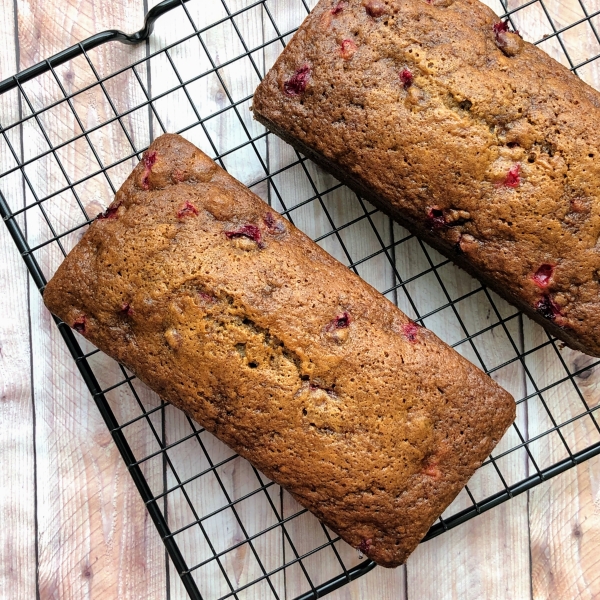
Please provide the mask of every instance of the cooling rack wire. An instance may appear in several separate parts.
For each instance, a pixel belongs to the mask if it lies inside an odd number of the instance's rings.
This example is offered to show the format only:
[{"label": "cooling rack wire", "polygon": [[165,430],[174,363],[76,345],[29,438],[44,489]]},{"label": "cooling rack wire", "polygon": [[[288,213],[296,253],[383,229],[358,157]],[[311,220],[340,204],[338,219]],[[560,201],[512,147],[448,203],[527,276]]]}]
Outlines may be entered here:
[{"label": "cooling rack wire", "polygon": [[[164,132],[179,132],[201,148],[338,259],[497,380],[517,398],[517,420],[497,448],[430,531],[427,540],[600,453],[598,361],[564,347],[511,306],[257,124],[249,111],[253,91],[316,1],[312,0],[167,0],[150,9],[143,30],[130,36],[114,30],[96,35],[0,83],[0,95],[12,109],[0,113],[0,150],[8,164],[0,175],[0,212],[40,292],[92,219],[105,208],[153,138]],[[373,569],[375,564],[359,555],[278,487],[183,414],[163,402],[132,375],[59,321],[59,329],[106,423],[191,599],[295,598],[302,600],[320,597]],[[566,4],[556,0],[533,0],[524,2],[488,2],[518,30],[590,84],[600,90],[600,4],[578,0]],[[243,556],[243,578],[232,572]],[[122,66],[105,73],[105,64]]]}]

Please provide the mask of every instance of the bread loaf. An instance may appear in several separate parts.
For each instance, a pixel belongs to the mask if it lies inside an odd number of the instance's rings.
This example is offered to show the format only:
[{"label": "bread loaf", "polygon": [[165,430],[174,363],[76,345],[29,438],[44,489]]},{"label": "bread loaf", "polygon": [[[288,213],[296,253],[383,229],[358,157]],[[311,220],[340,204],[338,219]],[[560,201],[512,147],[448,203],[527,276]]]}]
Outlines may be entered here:
[{"label": "bread loaf", "polygon": [[165,135],[156,140],[119,191],[109,209],[94,222],[48,284],[43,297],[49,309],[102,350],[125,365],[160,395],[181,409],[283,487],[341,537],[385,567],[401,564],[496,444],[515,416],[515,403],[509,394],[429,331],[414,324],[390,302],[319,247],[195,147],[179,136]]},{"label": "bread loaf", "polygon": [[535,46],[524,41],[479,0],[320,0],[256,91],[252,108],[257,119],[528,314],[565,343],[590,355],[600,355],[600,95]]}]

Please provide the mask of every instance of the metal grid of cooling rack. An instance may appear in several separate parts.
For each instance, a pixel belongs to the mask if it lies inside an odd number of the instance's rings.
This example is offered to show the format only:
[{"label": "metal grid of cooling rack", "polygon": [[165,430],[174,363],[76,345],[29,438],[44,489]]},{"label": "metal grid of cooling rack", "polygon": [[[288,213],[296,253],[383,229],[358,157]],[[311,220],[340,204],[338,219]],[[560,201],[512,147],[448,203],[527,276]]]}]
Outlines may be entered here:
[{"label": "metal grid of cooling rack", "polygon": [[[166,131],[182,133],[420,323],[426,325],[512,392],[518,403],[517,421],[493,454],[427,535],[427,540],[599,453],[600,362],[565,348],[507,304],[252,121],[249,110],[252,92],[316,0],[167,0],[151,10],[143,31],[130,37],[118,32],[103,32],[0,84],[0,147],[6,166],[0,176],[0,212],[40,291],[94,216],[103,210],[153,137]],[[111,432],[191,598],[317,598],[374,568],[374,563],[363,559],[271,482],[191,420],[161,401],[125,369],[100,353],[62,323],[57,324]],[[585,1],[533,0],[490,6],[510,19],[513,26],[591,84],[600,89],[600,7]],[[101,45],[111,40],[133,43],[145,39],[156,25],[156,34],[136,49]],[[120,68],[103,73],[106,52]],[[235,568],[242,562],[243,577]]]}]

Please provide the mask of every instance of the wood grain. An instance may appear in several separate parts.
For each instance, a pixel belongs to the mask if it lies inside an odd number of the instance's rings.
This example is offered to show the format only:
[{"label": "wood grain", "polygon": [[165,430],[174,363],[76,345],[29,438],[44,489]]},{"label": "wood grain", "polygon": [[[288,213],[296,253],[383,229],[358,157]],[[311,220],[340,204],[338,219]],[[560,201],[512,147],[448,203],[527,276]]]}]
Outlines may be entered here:
[{"label": "wood grain", "polygon": [[532,569],[533,599],[538,600],[557,598],[594,600],[600,596],[600,583],[598,549],[600,542],[600,484],[598,476],[600,469],[600,460],[594,459],[566,473],[551,482],[532,491],[531,495]]},{"label": "wood grain", "polygon": [[[257,129],[250,116],[249,102],[226,110],[232,103],[250,95],[260,80],[248,59],[223,68],[217,67],[244,52],[241,41],[230,23],[208,29],[200,38],[196,36],[153,58],[149,68],[149,95],[153,97],[152,128],[155,136],[165,132],[181,132],[210,155],[226,152],[247,141],[241,122],[252,132]],[[177,538],[189,568],[211,558],[210,544],[220,553],[234,546],[248,535],[253,535],[275,524],[276,516],[264,493],[260,492],[230,510],[223,507],[260,488],[261,482],[249,464],[239,458],[181,488],[178,483],[209,467],[209,457],[226,456],[232,452],[205,431],[198,438],[177,446],[169,454],[170,464],[167,470],[167,487],[176,489],[166,497],[170,526],[176,530],[195,522],[199,516],[219,511],[215,516],[182,532]],[[248,584],[281,565],[282,542],[280,529],[276,529],[252,542],[241,545],[217,560],[209,562],[192,572],[200,590],[205,598],[219,597]],[[169,14],[159,21],[150,44],[151,53],[216,22],[227,14],[222,2],[192,3]],[[249,184],[265,175],[254,149],[247,147],[227,155],[222,164],[238,179]],[[166,413],[166,443],[170,444],[189,435],[195,426],[177,410],[169,409]],[[257,46],[262,42],[262,18],[260,10],[246,12],[238,25],[245,40]],[[280,598],[284,596],[283,575],[271,577],[272,589],[265,583],[250,587],[243,595],[249,600],[273,597],[273,589]],[[171,598],[186,598],[185,591],[177,577],[171,577],[170,585]],[[169,90],[208,70],[211,74],[174,93]],[[247,0],[228,2],[229,11],[235,12],[252,4]],[[200,118],[205,119],[218,111],[225,111],[201,125],[196,125]],[[265,141],[255,145],[263,160],[265,156]],[[272,489],[269,494],[279,495]]]},{"label": "wood grain", "polygon": [[[39,543],[39,586],[41,598],[113,598],[166,597],[163,547],[111,438],[39,295],[31,295],[30,311],[33,331],[33,361],[37,424],[36,430]],[[20,69],[98,30],[117,25],[129,30],[139,27],[143,14],[138,3],[106,5],[87,1],[65,7],[61,2],[35,2],[19,5],[19,33],[21,45]],[[48,149],[43,129],[48,132],[51,143],[56,145],[112,116],[102,91],[96,88],[73,99],[73,108],[84,121],[78,122],[70,107],[65,102],[23,125],[24,152],[27,158]],[[27,203],[52,193],[84,176],[96,160],[86,139],[82,138],[30,166],[27,171],[32,187],[26,194]],[[43,203],[49,225],[40,209],[34,207],[27,214],[29,242],[34,245],[46,242],[53,233],[61,234],[84,220],[86,216],[71,193],[67,191]],[[82,206],[93,217],[111,200],[112,192],[106,178],[100,177],[79,188]],[[31,105],[25,102],[25,110],[39,109],[60,98],[62,92],[49,74],[24,87]],[[84,58],[79,58],[58,69],[68,94],[94,81],[94,76]],[[131,150],[123,148],[123,138],[115,134],[119,129],[107,127],[101,136],[90,136],[90,142],[95,146],[100,164]],[[62,256],[53,243],[39,251],[36,256],[47,276],[52,273]],[[143,49],[123,52],[113,46],[105,56],[111,71]],[[97,357],[99,378],[114,382],[118,374],[108,360]],[[66,251],[70,249],[81,234],[81,230],[60,239]],[[127,96],[129,87],[123,85],[120,95]],[[85,113],[80,109],[88,104],[94,109]]]},{"label": "wood grain", "polygon": [[[382,246],[373,230],[374,226],[385,245],[391,243],[391,226],[389,220],[380,214],[368,218],[365,213],[373,211],[373,207],[365,204],[363,208],[356,200],[356,196],[347,189],[341,188],[321,195],[312,202],[296,207],[301,202],[336,186],[334,178],[308,162],[287,170],[275,177],[268,193],[274,208],[279,211],[289,210],[288,217],[298,227],[313,238],[321,238],[320,245],[344,264],[349,265],[358,259],[376,253]],[[291,600],[310,589],[310,584],[316,587],[343,571],[338,560],[343,559],[345,565],[354,566],[361,562],[357,551],[341,541],[335,544],[335,551],[328,547],[288,567],[285,573],[286,599]],[[305,513],[292,519],[286,526],[289,538],[285,539],[284,549],[286,562],[293,561],[296,555],[301,556],[335,537],[310,514]],[[365,592],[371,587],[371,593],[381,598],[404,598],[405,577],[404,566],[381,575],[373,586],[374,578],[339,589],[328,596],[335,600],[364,597]],[[371,284],[380,289],[392,288],[394,279],[391,262],[381,253],[355,269]],[[299,0],[269,7],[279,33],[289,31],[300,24],[307,14],[305,6]],[[274,136],[268,136],[269,167],[273,171],[299,159],[299,154]],[[284,493],[283,516],[290,519],[302,509],[288,494]],[[268,69],[282,49],[281,43],[277,42],[265,47],[265,65]],[[272,40],[276,31],[270,20],[265,19],[265,37]],[[279,197],[279,189],[286,190],[285,196]],[[338,233],[328,234],[338,228]],[[317,2],[310,2],[310,8]]]},{"label": "wood grain", "polygon": [[[450,599],[505,598],[530,599],[529,537],[527,525],[527,497],[523,496],[421,546],[407,562],[409,598],[438,598]],[[400,307],[413,314],[410,296],[425,313],[447,306],[450,301],[471,294],[468,298],[425,319],[424,324],[449,343],[456,344],[478,331],[491,327],[490,331],[458,345],[457,350],[479,367],[490,369],[513,359],[522,348],[513,344],[520,339],[520,320],[510,320],[504,328],[497,322],[515,314],[515,310],[493,293],[476,292],[481,284],[452,265],[446,265],[408,285],[398,298]],[[412,277],[444,261],[437,252],[412,239],[398,248],[398,270],[403,277]],[[477,472],[468,484],[470,494],[478,501],[504,489],[494,464],[489,464]],[[523,396],[525,389],[522,366],[514,362],[494,373],[494,379],[518,398]],[[525,454],[514,453],[502,462],[501,469],[509,484],[524,478],[527,466]],[[463,491],[444,515],[450,515],[472,505],[472,499]],[[518,443],[516,431],[510,428],[494,454],[507,450]],[[527,421],[524,409],[518,407],[517,426]],[[501,3],[491,0],[487,4],[498,13],[503,12]],[[407,232],[398,227],[397,240],[406,237]]]},{"label": "wood grain", "polygon": [[[419,547],[407,562],[408,598],[476,599],[481,598],[529,598],[529,543],[526,512],[527,498],[521,497],[473,520]],[[447,308],[425,319],[425,325],[450,343],[457,343],[478,331],[493,327],[489,332],[457,346],[457,350],[478,366],[491,369],[515,357],[516,353],[509,340],[487,295],[481,290],[456,304],[454,308]],[[447,305],[449,300],[463,297],[480,288],[480,284],[453,265],[445,265],[438,270],[439,282],[434,272],[422,276],[404,289],[420,308],[431,312]],[[396,249],[399,275],[406,278],[425,271],[432,265],[440,264],[444,259],[436,252],[413,239]],[[489,463],[475,474],[467,486],[476,501],[482,500],[504,488],[493,465]],[[495,373],[495,379],[517,397],[523,396],[524,386],[519,362],[515,362]],[[525,477],[525,456],[516,455],[502,465],[503,474],[515,481]],[[472,505],[469,495],[463,491],[444,515],[450,515]],[[495,295],[492,298],[503,319],[517,312]],[[514,432],[509,430],[495,453],[511,448],[516,441]],[[508,322],[508,334],[518,340],[518,320]],[[408,233],[397,226],[396,239],[403,239]],[[410,307],[407,296],[402,302]],[[439,281],[449,293],[444,293]]]},{"label": "wood grain", "polygon": [[[36,556],[34,428],[30,362],[30,339],[28,321],[28,281],[25,267],[5,227],[0,224],[0,452],[3,480],[0,492],[0,597],[21,600],[36,598]],[[0,76],[4,77],[16,69],[17,61],[16,37],[14,29],[15,17],[11,4],[4,13],[0,25]],[[13,94],[0,97],[0,122],[5,126],[19,118],[19,106]],[[11,198],[11,207],[17,208],[23,204],[22,188],[16,176],[1,181],[0,190],[4,196]],[[0,173],[14,165],[14,161],[3,140],[0,155]],[[7,134],[17,153],[21,151],[17,130]]]},{"label": "wood grain", "polygon": [[[531,536],[532,591],[535,600],[550,598],[593,599],[600,596],[600,554],[597,549],[600,538],[600,491],[598,473],[599,460],[595,459],[529,492],[529,517]],[[597,407],[600,401],[600,374],[597,369],[583,370],[594,360],[560,345],[541,347],[528,356],[526,362],[531,377],[527,380],[527,394],[533,396],[527,403],[529,437],[534,438],[555,426],[576,418],[571,424],[532,443],[530,447],[538,467],[544,468],[600,440],[599,415],[578,417],[591,408]],[[567,66],[572,67],[597,54],[600,49],[597,38],[587,23],[543,42],[540,46],[553,57]],[[518,24],[537,39],[586,16],[580,3],[575,0],[545,2],[550,20],[544,15],[529,15]],[[527,319],[524,323],[525,350],[536,349],[549,341],[542,329]],[[596,60],[578,71],[584,80],[600,90],[600,66]],[[577,371],[576,381],[581,394],[569,380],[543,393],[535,393]],[[586,3],[588,10],[595,8]],[[550,418],[548,408],[555,421]]]},{"label": "wood grain", "polygon": [[[600,539],[600,481],[598,477],[598,460],[594,459],[530,491],[530,506],[529,515],[531,536],[532,586],[534,599],[559,598],[596,598],[600,592],[600,580],[597,575],[600,559],[596,549]],[[557,426],[576,418],[571,424],[561,427],[561,436],[554,432],[531,443],[531,450],[538,466],[544,468],[557,461],[600,440],[596,419],[583,415],[586,407],[570,380],[544,393],[536,394],[536,390],[566,377],[568,371],[577,372],[593,361],[587,357],[570,349],[546,345],[533,352],[527,360],[531,376],[528,392],[533,396],[529,401],[529,436],[534,437],[554,427],[545,406],[552,411]],[[600,398],[598,381],[599,375],[597,368],[582,372],[576,379],[587,392],[582,396],[589,408],[597,407]],[[525,343],[533,350],[548,340],[547,336],[539,326],[525,322]]]}]

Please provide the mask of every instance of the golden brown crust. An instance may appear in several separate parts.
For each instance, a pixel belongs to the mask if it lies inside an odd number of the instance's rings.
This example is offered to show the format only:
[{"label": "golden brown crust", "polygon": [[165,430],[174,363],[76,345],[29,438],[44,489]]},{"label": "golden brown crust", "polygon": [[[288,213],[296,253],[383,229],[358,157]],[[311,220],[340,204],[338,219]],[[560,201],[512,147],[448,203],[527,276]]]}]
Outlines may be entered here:
[{"label": "golden brown crust", "polygon": [[476,0],[433,1],[415,0],[321,0],[256,91],[253,103],[255,117],[314,159],[518,306],[570,346],[600,356],[600,156],[600,95],[547,55],[508,30],[491,10]]},{"label": "golden brown crust", "polygon": [[514,418],[515,403],[508,393],[428,331],[417,326],[376,291],[340,264],[192,145],[178,136],[166,135],[155,141],[118,193],[110,209],[92,225],[47,286],[43,298],[50,310],[86,336],[95,345],[127,366],[160,395],[183,410],[285,488],[343,538],[385,567],[401,564],[498,441]]}]

